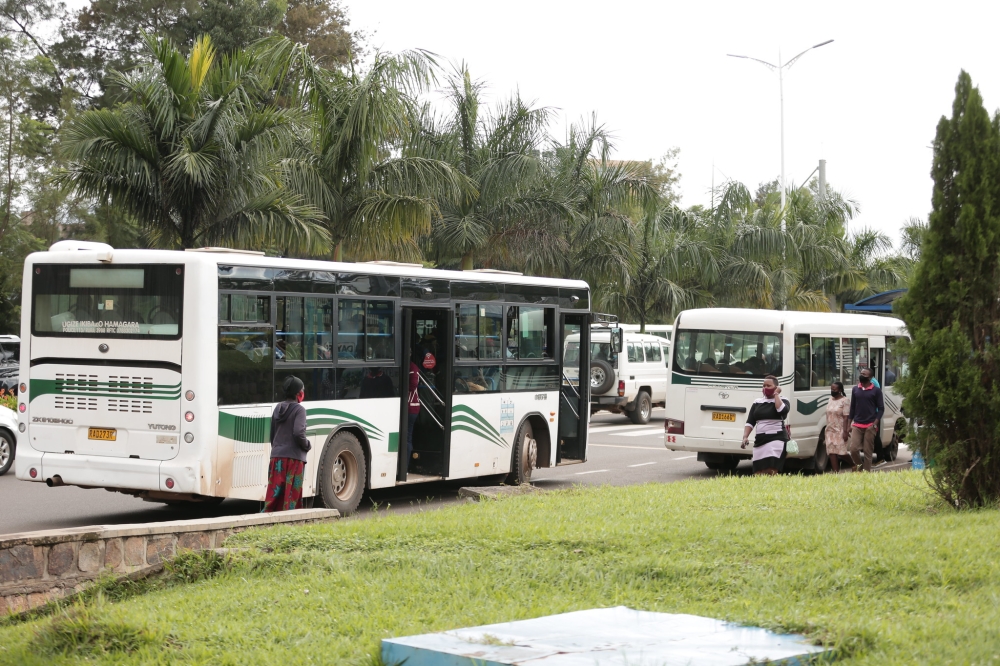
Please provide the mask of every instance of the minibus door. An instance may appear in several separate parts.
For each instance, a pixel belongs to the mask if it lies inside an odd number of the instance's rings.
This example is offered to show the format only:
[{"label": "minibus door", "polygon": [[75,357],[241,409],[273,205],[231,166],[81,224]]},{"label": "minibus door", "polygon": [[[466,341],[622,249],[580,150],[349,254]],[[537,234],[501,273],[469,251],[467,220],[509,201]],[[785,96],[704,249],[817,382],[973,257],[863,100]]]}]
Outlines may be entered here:
[{"label": "minibus door", "polygon": [[[403,341],[401,360],[401,409],[397,481],[403,482],[415,475],[447,477],[449,472],[450,450],[450,420],[452,396],[451,377],[452,356],[448,342],[453,339],[453,318],[449,309],[402,307]],[[410,402],[420,404],[414,419],[410,418]],[[412,454],[407,450],[412,422]],[[409,390],[413,379],[416,384],[416,396]]]},{"label": "minibus door", "polygon": [[590,409],[590,316],[585,314],[563,314],[561,320],[562,361],[558,435],[557,464],[586,461],[586,451]]}]

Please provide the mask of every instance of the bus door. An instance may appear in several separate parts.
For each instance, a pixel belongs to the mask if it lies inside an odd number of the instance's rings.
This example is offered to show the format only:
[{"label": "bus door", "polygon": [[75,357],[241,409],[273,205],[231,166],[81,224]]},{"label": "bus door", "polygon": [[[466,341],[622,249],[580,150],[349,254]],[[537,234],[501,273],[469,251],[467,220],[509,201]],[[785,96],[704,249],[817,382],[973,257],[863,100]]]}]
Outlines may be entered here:
[{"label": "bus door", "polygon": [[562,368],[559,415],[557,464],[568,462],[585,461],[589,418],[590,414],[589,376],[590,358],[590,334],[589,315],[579,314],[563,314],[561,323],[562,335]]},{"label": "bus door", "polygon": [[[407,481],[407,475],[447,477],[449,471],[451,394],[451,355],[448,343],[453,337],[451,310],[402,307],[404,330],[401,377],[408,378],[402,403],[397,481]],[[411,417],[411,403],[419,406],[412,409],[417,413]],[[409,452],[409,439],[412,435],[412,453]],[[415,394],[409,387],[416,384]]]}]

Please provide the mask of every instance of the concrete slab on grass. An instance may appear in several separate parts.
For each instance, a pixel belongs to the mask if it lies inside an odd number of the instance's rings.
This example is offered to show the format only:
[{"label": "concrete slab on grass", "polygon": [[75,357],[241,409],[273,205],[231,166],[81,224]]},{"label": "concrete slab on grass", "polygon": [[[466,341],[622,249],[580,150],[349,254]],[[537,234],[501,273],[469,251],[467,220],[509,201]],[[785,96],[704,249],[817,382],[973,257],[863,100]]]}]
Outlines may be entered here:
[{"label": "concrete slab on grass", "polygon": [[460,488],[458,493],[460,497],[473,500],[492,499],[502,497],[541,493],[545,491],[529,484],[507,486],[509,485],[473,487],[464,487]]},{"label": "concrete slab on grass", "polygon": [[527,620],[383,640],[381,654],[384,663],[411,666],[602,666],[677,666],[695,664],[713,666],[740,666],[753,663],[798,664],[814,659],[829,650],[811,644],[804,636],[776,634],[760,628],[746,627],[714,619],[690,615],[637,611],[624,606],[573,612]]}]

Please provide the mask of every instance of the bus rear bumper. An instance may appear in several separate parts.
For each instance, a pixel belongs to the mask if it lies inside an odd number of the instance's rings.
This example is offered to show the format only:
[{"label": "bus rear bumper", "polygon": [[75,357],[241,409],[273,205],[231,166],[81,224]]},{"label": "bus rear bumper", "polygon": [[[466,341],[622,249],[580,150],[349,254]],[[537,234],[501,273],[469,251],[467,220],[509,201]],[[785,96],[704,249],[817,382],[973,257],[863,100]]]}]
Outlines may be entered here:
[{"label": "bus rear bumper", "polygon": [[[41,453],[25,447],[25,451],[18,451],[15,473],[18,479],[30,481],[45,482],[51,485],[71,485],[93,488],[119,489],[125,491],[159,491],[167,493],[190,493],[195,494],[199,492],[198,476],[195,468],[161,461],[71,454]],[[38,472],[33,479],[30,474],[32,468]],[[172,487],[167,486],[170,478]]]},{"label": "bus rear bumper", "polygon": [[668,450],[712,453],[751,456],[752,450],[749,445],[746,450],[741,448],[741,441],[690,437],[679,435],[666,434],[664,438],[664,445]]}]

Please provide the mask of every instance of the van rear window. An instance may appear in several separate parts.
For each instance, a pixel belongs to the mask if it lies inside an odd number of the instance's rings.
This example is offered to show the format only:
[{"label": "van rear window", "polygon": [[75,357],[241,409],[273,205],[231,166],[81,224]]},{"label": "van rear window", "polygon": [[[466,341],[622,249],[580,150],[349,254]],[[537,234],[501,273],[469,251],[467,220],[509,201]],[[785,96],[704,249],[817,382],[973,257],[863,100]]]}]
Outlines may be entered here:
[{"label": "van rear window", "polygon": [[682,374],[713,376],[721,374],[763,377],[770,375],[780,376],[782,367],[782,343],[780,334],[772,333],[705,330],[679,330],[674,343],[673,370]]}]

